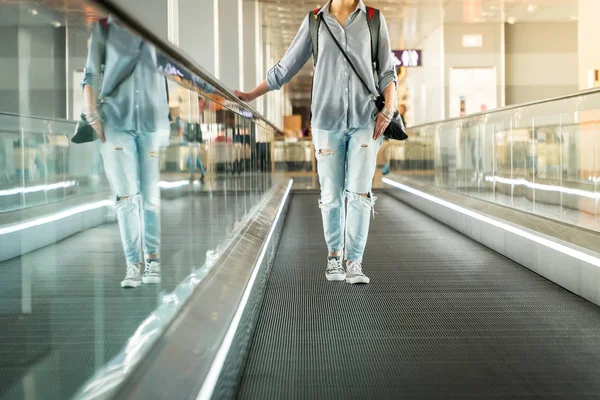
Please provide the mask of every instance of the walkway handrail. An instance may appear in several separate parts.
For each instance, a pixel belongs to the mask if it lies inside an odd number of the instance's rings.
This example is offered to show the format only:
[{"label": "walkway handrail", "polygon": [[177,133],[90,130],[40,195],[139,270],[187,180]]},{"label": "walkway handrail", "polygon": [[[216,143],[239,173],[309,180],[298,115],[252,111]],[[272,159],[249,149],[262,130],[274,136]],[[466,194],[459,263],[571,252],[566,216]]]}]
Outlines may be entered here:
[{"label": "walkway handrail", "polygon": [[569,94],[551,98],[528,102],[511,105],[489,110],[471,114],[464,116],[434,121],[408,127],[409,130],[419,130],[427,127],[444,123],[455,122],[477,118],[511,110],[516,109],[530,107],[542,104],[560,101],[600,93],[600,88],[595,88],[591,89],[588,89]]}]

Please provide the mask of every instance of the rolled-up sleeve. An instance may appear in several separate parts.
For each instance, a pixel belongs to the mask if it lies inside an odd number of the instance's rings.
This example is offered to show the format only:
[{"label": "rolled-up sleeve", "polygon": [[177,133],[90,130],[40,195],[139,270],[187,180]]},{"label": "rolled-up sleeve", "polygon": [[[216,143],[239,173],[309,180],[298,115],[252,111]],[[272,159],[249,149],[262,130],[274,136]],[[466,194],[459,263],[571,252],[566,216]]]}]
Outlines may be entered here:
[{"label": "rolled-up sleeve", "polygon": [[396,77],[394,60],[386,21],[382,13],[380,16],[380,28],[378,56],[379,58],[379,87],[382,93],[387,87],[387,86],[393,82],[397,85],[398,81]]},{"label": "rolled-up sleeve", "polygon": [[102,32],[102,27],[100,23],[97,22],[92,25],[87,60],[83,78],[81,84],[82,88],[86,85],[90,85],[97,94],[100,88],[102,72],[102,65],[104,62],[105,47],[106,45],[104,36]]},{"label": "rolled-up sleeve", "polygon": [[269,90],[278,90],[292,79],[310,58],[312,53],[312,44],[309,27],[308,15],[304,20],[295,38],[282,59],[267,73],[267,82]]}]

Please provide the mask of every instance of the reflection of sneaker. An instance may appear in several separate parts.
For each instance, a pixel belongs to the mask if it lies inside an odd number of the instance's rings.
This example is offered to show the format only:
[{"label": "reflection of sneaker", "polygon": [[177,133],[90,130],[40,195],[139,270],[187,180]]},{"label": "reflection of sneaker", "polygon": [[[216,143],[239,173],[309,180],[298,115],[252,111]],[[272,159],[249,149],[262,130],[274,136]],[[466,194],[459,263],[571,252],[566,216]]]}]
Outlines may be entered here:
[{"label": "reflection of sneaker", "polygon": [[328,262],[326,272],[326,279],[329,281],[343,281],[346,276],[345,272],[342,266],[342,261],[341,257],[328,257]]},{"label": "reflection of sneaker", "polygon": [[151,261],[146,263],[143,275],[142,280],[144,284],[156,284],[161,282],[160,269],[160,263],[156,261]]},{"label": "reflection of sneaker", "polygon": [[360,283],[367,284],[371,281],[362,271],[361,264],[357,262],[352,262],[347,266],[346,279],[346,283],[356,284]]},{"label": "reflection of sneaker", "polygon": [[390,164],[388,163],[384,165],[383,170],[383,175],[385,175],[389,174],[390,170]]},{"label": "reflection of sneaker", "polygon": [[126,275],[124,279],[121,283],[121,287],[124,288],[133,287],[137,287],[141,285],[142,281],[140,270],[137,266],[133,265],[128,265]]}]

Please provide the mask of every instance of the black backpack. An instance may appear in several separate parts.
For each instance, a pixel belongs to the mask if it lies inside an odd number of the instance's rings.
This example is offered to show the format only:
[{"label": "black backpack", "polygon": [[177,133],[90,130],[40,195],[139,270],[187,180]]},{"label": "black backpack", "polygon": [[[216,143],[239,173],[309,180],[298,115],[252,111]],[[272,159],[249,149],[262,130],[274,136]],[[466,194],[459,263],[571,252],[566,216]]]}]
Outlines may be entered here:
[{"label": "black backpack", "polygon": [[[379,45],[380,17],[381,15],[379,10],[371,7],[367,7],[367,22],[371,39],[371,56],[374,76],[379,73],[378,49]],[[308,16],[309,20],[309,28],[312,45],[312,51],[313,65],[317,66],[318,50],[318,34],[321,21],[321,14],[319,14],[320,8],[313,11],[309,12]],[[375,79],[375,83],[379,80]]]}]

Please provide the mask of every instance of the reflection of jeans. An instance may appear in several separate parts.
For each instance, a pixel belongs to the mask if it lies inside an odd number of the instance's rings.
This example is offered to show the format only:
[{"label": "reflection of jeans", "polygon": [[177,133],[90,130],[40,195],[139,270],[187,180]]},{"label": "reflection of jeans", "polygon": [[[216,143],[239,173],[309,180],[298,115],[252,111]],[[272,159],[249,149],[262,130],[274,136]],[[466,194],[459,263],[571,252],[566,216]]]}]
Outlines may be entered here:
[{"label": "reflection of jeans", "polygon": [[[190,173],[195,173],[196,166],[203,177],[205,174],[205,170],[201,160],[200,153],[200,148],[195,146],[193,143],[188,144],[189,150],[187,162],[188,169]],[[198,151],[194,160],[193,154],[195,148]]]},{"label": "reflection of jeans", "polygon": [[39,151],[38,149],[38,154],[35,159],[34,162],[39,172],[39,174],[41,179],[45,179],[46,178],[47,166],[45,160],[46,162],[46,155],[44,154],[42,149],[40,149]]},{"label": "reflection of jeans", "polygon": [[479,170],[479,172],[482,172],[482,154],[479,153],[479,150],[476,145],[478,141],[474,140],[470,140],[471,160],[471,165],[474,170]]},{"label": "reflection of jeans", "polygon": [[159,136],[155,133],[123,132],[105,128],[106,143],[100,145],[107,177],[117,197],[117,213],[121,234],[127,264],[137,264],[143,262],[140,251],[142,238],[142,227],[144,227],[143,240],[143,247],[146,255],[154,255],[159,254],[160,240],[160,190],[158,186],[159,174]]},{"label": "reflection of jeans", "polygon": [[[315,146],[321,190],[320,206],[322,211],[325,238],[330,252],[341,252],[346,242],[345,255],[347,260],[361,262],[367,240],[371,211],[374,205],[374,198],[371,191],[373,178],[376,166],[376,158],[383,139],[373,140],[374,123],[367,127],[362,129],[353,129],[346,131],[335,131],[313,130],[313,141]],[[344,202],[346,196],[348,200],[347,221],[345,221]],[[368,193],[368,197],[358,195]]]}]

